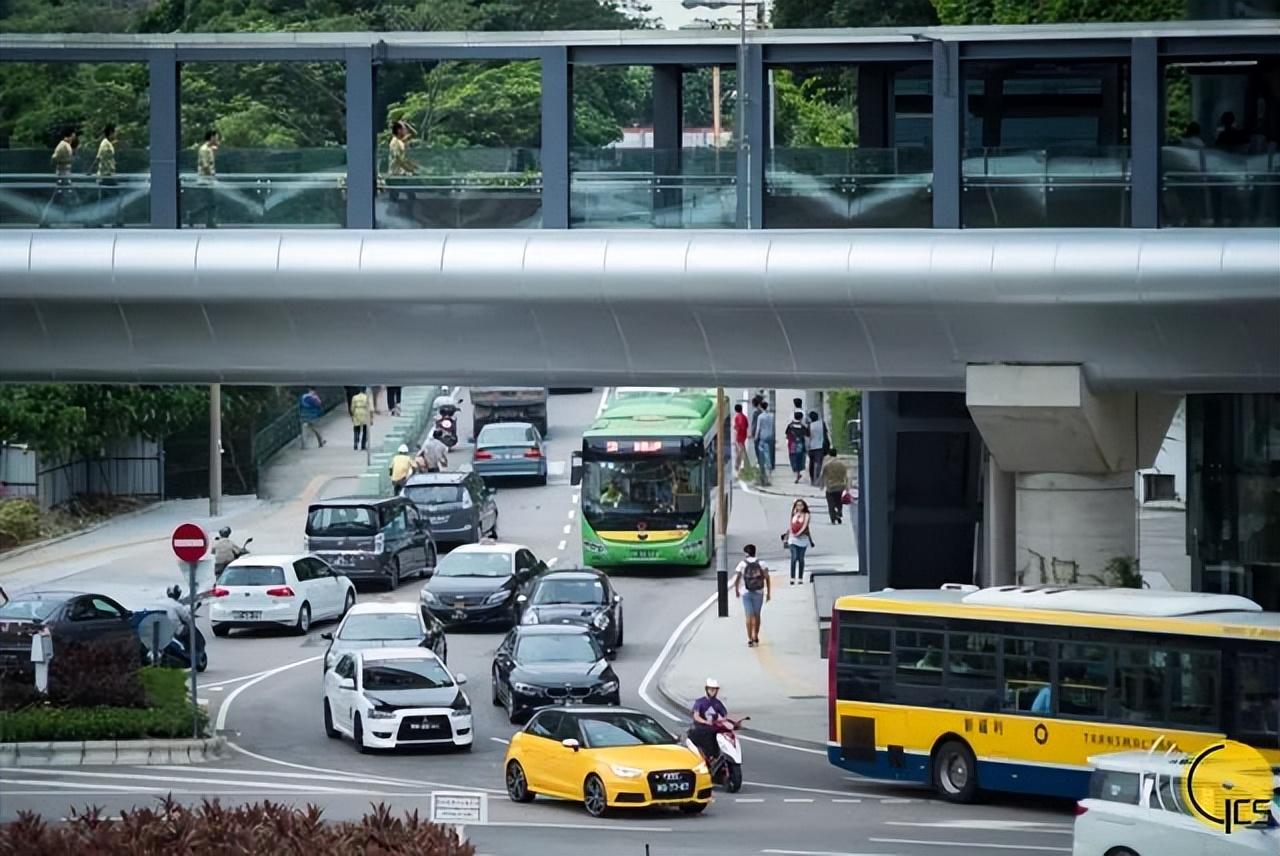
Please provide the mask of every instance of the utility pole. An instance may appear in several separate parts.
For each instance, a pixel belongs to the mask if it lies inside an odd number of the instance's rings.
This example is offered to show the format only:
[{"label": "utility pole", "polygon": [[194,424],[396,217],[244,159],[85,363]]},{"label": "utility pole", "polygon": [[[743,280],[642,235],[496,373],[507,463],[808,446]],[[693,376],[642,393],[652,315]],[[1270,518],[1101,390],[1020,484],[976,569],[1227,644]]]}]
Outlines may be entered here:
[{"label": "utility pole", "polygon": [[723,387],[718,387],[716,393],[716,442],[717,506],[715,521],[715,558],[717,583],[718,613],[719,617],[728,617],[728,589],[727,520],[728,511],[727,500],[727,478],[725,474],[725,443],[727,439],[725,432],[725,393]]},{"label": "utility pole", "polygon": [[221,443],[221,383],[210,384],[210,407],[209,411],[210,429],[209,462],[209,514],[211,518],[219,516],[222,496]]}]

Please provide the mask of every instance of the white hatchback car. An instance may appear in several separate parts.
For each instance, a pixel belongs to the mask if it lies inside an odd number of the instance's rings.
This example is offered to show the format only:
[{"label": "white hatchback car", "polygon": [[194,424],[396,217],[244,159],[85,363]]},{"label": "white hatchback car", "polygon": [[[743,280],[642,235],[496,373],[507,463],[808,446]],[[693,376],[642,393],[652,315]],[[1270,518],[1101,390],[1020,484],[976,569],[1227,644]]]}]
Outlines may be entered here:
[{"label": "white hatchback car", "polygon": [[341,655],[332,669],[325,673],[323,715],[326,734],[333,739],[345,735],[351,737],[361,753],[377,747],[390,749],[402,746],[443,745],[469,750],[474,740],[470,699],[461,688],[467,678],[461,674],[454,676],[433,652],[419,647],[405,647],[350,651]]},{"label": "white hatchback car", "polygon": [[225,637],[234,628],[277,626],[291,627],[300,634],[306,634],[315,620],[342,617],[356,602],[355,586],[348,577],[335,573],[322,559],[306,554],[256,555],[242,557],[229,564],[211,591],[210,621],[215,635]]},{"label": "white hatchback car", "polygon": [[1273,824],[1268,828],[1238,828],[1228,835],[1197,820],[1183,803],[1182,780],[1187,768],[1181,756],[1167,757],[1136,751],[1097,756],[1089,759],[1093,767],[1088,798],[1077,803],[1072,856],[1265,856],[1280,854],[1280,830]]}]

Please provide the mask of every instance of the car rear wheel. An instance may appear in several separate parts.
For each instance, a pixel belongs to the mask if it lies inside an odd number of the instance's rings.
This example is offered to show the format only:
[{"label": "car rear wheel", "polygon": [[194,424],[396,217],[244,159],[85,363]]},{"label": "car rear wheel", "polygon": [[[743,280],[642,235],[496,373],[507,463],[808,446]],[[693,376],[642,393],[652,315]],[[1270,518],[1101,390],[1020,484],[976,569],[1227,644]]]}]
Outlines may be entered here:
[{"label": "car rear wheel", "polygon": [[706,809],[708,803],[688,803],[680,806],[680,810],[682,813],[695,815],[700,814]]},{"label": "car rear wheel", "polygon": [[513,802],[522,803],[532,802],[535,795],[528,787],[527,777],[522,767],[518,761],[512,760],[507,766],[505,778],[508,796]]},{"label": "car rear wheel", "polygon": [[596,774],[590,774],[584,782],[584,806],[588,814],[596,818],[604,817],[608,812],[607,796],[604,784]]},{"label": "car rear wheel", "polygon": [[229,635],[231,628],[222,624],[212,624],[212,631],[215,636],[222,638],[226,637]]},{"label": "car rear wheel", "polygon": [[332,718],[331,709],[326,698],[323,702],[323,719],[326,736],[332,739],[336,739],[341,736],[334,726]]},{"label": "car rear wheel", "polygon": [[294,629],[297,634],[301,635],[305,635],[309,632],[311,625],[311,610],[309,604],[304,602],[300,608],[297,620]]},{"label": "car rear wheel", "polygon": [[971,803],[976,799],[978,791],[978,781],[975,756],[966,743],[960,740],[947,740],[934,753],[932,767],[932,777],[935,790],[946,800],[959,803]]}]

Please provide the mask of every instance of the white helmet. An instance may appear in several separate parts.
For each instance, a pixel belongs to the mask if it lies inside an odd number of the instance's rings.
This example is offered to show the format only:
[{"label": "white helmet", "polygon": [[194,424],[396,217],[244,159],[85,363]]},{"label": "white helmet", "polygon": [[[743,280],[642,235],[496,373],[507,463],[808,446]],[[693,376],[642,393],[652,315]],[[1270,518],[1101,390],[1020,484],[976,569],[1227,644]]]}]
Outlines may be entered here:
[{"label": "white helmet", "polygon": [[398,449],[398,453],[403,454],[408,454],[409,450],[408,446],[404,444],[401,444]]},{"label": "white helmet", "polygon": [[710,689],[720,689],[720,684],[716,679],[708,677],[705,683],[705,688]]}]

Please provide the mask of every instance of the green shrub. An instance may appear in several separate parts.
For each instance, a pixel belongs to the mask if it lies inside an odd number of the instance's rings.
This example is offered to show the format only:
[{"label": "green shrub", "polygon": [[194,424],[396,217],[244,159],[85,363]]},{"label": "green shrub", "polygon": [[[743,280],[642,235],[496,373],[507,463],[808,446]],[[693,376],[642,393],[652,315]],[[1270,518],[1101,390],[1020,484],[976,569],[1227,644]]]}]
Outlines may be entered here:
[{"label": "green shrub", "polygon": [[39,512],[35,502],[27,499],[0,500],[0,549],[12,547],[38,538],[40,534],[40,525]]},{"label": "green shrub", "polygon": [[[191,737],[193,718],[186,687],[187,672],[155,668],[139,669],[138,676],[152,707],[136,708],[99,705],[80,707],[57,706],[47,702],[12,711],[0,711],[0,742],[65,741]],[[200,729],[203,734],[207,726],[207,716],[202,710],[199,714]]]},{"label": "green shrub", "polygon": [[849,421],[860,417],[861,391],[850,389],[838,389],[827,392],[830,410],[830,427],[834,446],[840,455],[850,455],[856,453],[849,441],[847,425]]},{"label": "green shrub", "polygon": [[346,856],[474,856],[474,846],[461,842],[454,830],[422,819],[416,811],[398,817],[380,803],[357,822],[325,822],[320,809],[313,805],[301,809],[270,802],[224,807],[215,799],[189,809],[166,797],[158,807],[121,812],[119,821],[106,821],[98,808],[72,813],[68,823],[50,824],[31,812],[20,812],[17,820],[0,827],[0,853],[24,856],[89,852],[98,856],[169,856],[180,853],[196,853],[206,856],[271,856],[284,853]]}]

